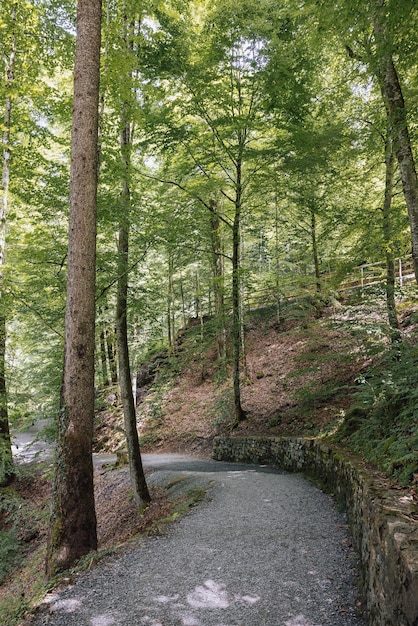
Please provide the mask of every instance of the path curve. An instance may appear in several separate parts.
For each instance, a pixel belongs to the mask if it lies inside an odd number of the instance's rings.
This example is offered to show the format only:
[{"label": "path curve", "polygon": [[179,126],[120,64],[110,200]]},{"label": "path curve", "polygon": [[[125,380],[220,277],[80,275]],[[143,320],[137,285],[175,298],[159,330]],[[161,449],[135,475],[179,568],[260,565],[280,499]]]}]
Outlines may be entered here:
[{"label": "path curve", "polygon": [[350,548],[344,516],[337,511],[331,498],[301,477],[267,467],[241,465],[189,458],[178,455],[144,455],[144,464],[153,470],[151,480],[163,481],[179,476],[191,484],[208,487],[208,498],[169,528],[164,536],[139,540],[123,554],[106,559],[92,570],[79,576],[72,585],[48,598],[48,603],[31,623],[35,626],[205,626],[364,626],[365,622],[356,613],[355,562]]}]

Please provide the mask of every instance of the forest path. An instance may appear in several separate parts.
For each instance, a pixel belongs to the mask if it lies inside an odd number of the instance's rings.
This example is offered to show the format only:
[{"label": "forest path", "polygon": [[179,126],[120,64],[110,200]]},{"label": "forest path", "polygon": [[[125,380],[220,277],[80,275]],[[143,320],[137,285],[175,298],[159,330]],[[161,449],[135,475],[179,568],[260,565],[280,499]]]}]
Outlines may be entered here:
[{"label": "forest path", "polygon": [[37,626],[202,626],[364,626],[365,622],[355,614],[356,588],[356,570],[343,515],[336,510],[332,499],[300,476],[288,474],[269,467],[242,465],[190,458],[179,455],[144,455],[144,464],[153,470],[149,480],[173,484],[173,489],[208,488],[208,498],[169,528],[165,535],[138,540],[124,552],[107,558],[91,570],[78,576],[73,584],[48,598],[48,603],[31,623]]},{"label": "forest path", "polygon": [[[40,462],[45,461],[52,461],[54,453],[54,444],[50,441],[46,441],[42,434],[43,429],[51,424],[51,420],[45,419],[36,422],[22,431],[11,431],[13,459],[20,465],[35,465]],[[116,454],[108,453],[95,453],[93,456],[94,465],[100,465],[104,463],[112,463],[116,462],[117,458]]]}]

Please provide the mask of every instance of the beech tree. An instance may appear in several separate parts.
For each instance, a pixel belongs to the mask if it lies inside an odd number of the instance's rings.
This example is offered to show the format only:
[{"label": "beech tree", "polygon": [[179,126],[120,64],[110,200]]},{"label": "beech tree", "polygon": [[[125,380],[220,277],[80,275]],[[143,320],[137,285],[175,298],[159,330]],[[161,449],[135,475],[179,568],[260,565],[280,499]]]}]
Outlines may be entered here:
[{"label": "beech tree", "polygon": [[[120,143],[122,166],[121,199],[119,210],[118,250],[118,262],[117,269],[118,273],[116,315],[117,350],[119,369],[119,384],[124,415],[125,433],[127,443],[131,482],[136,503],[140,507],[150,502],[151,498],[147,485],[143,468],[140,451],[130,365],[127,324],[128,306],[129,250],[129,240],[131,215],[131,155],[134,131],[133,111],[135,98],[135,92],[133,84],[133,69],[128,67],[125,76],[125,80],[121,90],[120,103]],[[128,21],[124,8],[123,25],[123,52],[127,58],[132,57],[135,50],[134,33],[137,25],[136,20]]]},{"label": "beech tree", "polygon": [[77,33],[74,72],[74,91],[72,137],[67,295],[65,331],[65,347],[62,404],[59,417],[52,514],[48,541],[47,572],[49,576],[69,567],[77,559],[97,547],[96,519],[94,501],[92,447],[94,408],[94,361],[96,221],[97,166],[98,109],[99,91],[101,27],[101,0],[79,0],[77,7]]},{"label": "beech tree", "polygon": [[[241,298],[241,231],[243,214],[249,210],[248,200],[254,192],[257,175],[266,163],[273,160],[272,137],[263,117],[263,90],[262,75],[263,59],[262,42],[252,33],[241,34],[234,23],[234,14],[229,6],[225,14],[225,2],[208,11],[205,22],[194,24],[191,29],[188,57],[183,62],[182,73],[168,85],[165,104],[150,105],[149,131],[152,138],[166,150],[175,146],[183,156],[181,177],[172,176],[173,171],[161,178],[162,182],[171,182],[202,203],[207,209],[212,231],[212,245],[217,284],[222,288],[223,279],[220,275],[219,220],[228,229],[231,267],[233,377],[235,425],[246,418],[241,403],[241,364],[243,341],[243,332]],[[220,291],[217,296],[219,310],[222,315],[223,295]],[[161,97],[161,88],[156,89],[156,98]]]},{"label": "beech tree", "polygon": [[[418,191],[416,167],[409,127],[411,122],[405,97],[403,84],[407,79],[408,72],[416,61],[416,42],[411,41],[411,34],[415,29],[418,17],[417,5],[409,0],[389,2],[385,0],[368,0],[368,2],[354,2],[342,0],[334,3],[331,12],[327,3],[321,3],[321,10],[319,14],[322,26],[326,25],[328,32],[334,32],[361,72],[367,67],[371,80],[377,83],[390,122],[393,146],[401,176],[403,193],[408,212],[413,258],[416,278],[418,273]],[[403,70],[403,78],[399,70],[400,66]]]},{"label": "beech tree", "polygon": [[375,72],[378,78],[390,125],[390,133],[393,137],[393,147],[397,158],[399,170],[401,175],[403,191],[408,212],[411,232],[412,251],[416,280],[418,284],[418,183],[415,162],[412,150],[408,125],[407,111],[400,79],[393,57],[393,53],[397,42],[390,36],[387,13],[388,7],[385,0],[371,0],[371,6],[373,29],[376,47],[376,57],[374,61]]},{"label": "beech tree", "polygon": [[14,473],[8,415],[5,366],[6,362],[6,314],[3,289],[3,277],[6,249],[6,224],[9,200],[10,158],[10,134],[11,128],[12,92],[14,79],[16,46],[16,5],[11,6],[11,17],[10,30],[7,49],[3,50],[4,70],[6,89],[4,107],[2,142],[3,153],[2,164],[2,173],[0,189],[0,313],[0,485],[7,485],[13,477]]}]

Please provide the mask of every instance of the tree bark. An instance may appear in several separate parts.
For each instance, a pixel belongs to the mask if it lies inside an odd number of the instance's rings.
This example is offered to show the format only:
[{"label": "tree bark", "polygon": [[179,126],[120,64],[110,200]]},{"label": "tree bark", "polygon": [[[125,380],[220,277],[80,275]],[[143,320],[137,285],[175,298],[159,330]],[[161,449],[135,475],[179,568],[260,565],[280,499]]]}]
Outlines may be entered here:
[{"label": "tree bark", "polygon": [[[138,508],[151,501],[150,495],[146,481],[141,458],[132,383],[129,355],[127,317],[128,277],[129,273],[129,240],[131,203],[130,180],[132,140],[132,125],[129,112],[129,104],[125,101],[122,106],[121,123],[121,157],[123,168],[123,174],[121,194],[121,208],[119,222],[118,253],[118,274],[116,316],[116,330],[119,373],[119,385],[124,416],[124,423],[128,454],[131,484],[135,500]],[[129,33],[129,26],[125,23],[125,42],[127,53],[130,52],[131,45],[128,41]],[[126,77],[130,85],[132,77],[129,72]]]},{"label": "tree bark", "polygon": [[383,210],[383,235],[386,263],[386,300],[389,324],[391,331],[391,337],[392,343],[399,346],[401,339],[401,335],[396,311],[395,292],[395,275],[393,245],[392,235],[391,212],[394,172],[394,157],[392,141],[390,135],[390,128],[388,128],[385,149],[385,186]]},{"label": "tree bark", "polygon": [[110,372],[111,376],[111,382],[115,385],[118,381],[118,376],[116,359],[115,336],[113,329],[111,330],[107,329],[105,332],[106,336],[106,342]]},{"label": "tree bark", "polygon": [[224,272],[222,256],[222,244],[220,230],[220,221],[217,209],[216,201],[212,199],[211,204],[210,220],[211,236],[212,260],[213,283],[215,302],[215,314],[218,324],[217,339],[218,358],[225,358],[226,354],[225,327],[224,287]]},{"label": "tree bark", "polygon": [[393,59],[387,35],[384,0],[373,0],[372,4],[373,10],[373,28],[378,50],[378,65],[377,72],[383,98],[392,129],[393,144],[402,181],[403,192],[408,212],[411,236],[413,264],[414,263],[415,278],[418,284],[418,189],[416,168],[412,150],[407,121],[407,113],[400,81]]},{"label": "tree bark", "polygon": [[172,254],[169,250],[168,257],[168,273],[167,296],[167,325],[168,345],[170,354],[175,352],[175,335],[174,312],[174,297],[173,274],[173,263]]},{"label": "tree bark", "polygon": [[182,323],[183,329],[185,329],[187,325],[186,311],[185,300],[183,282],[183,278],[181,274],[180,285],[180,293],[182,308]]},{"label": "tree bark", "polygon": [[102,382],[104,387],[109,387],[109,374],[107,364],[107,351],[105,330],[103,327],[100,330],[100,360],[102,375]]},{"label": "tree bark", "polygon": [[242,160],[239,155],[236,165],[236,189],[234,217],[232,231],[232,312],[233,322],[232,327],[233,349],[233,385],[234,407],[234,420],[232,426],[235,427],[246,418],[246,414],[241,405],[241,390],[240,375],[242,336],[240,302],[241,297],[240,288],[240,235],[241,219],[242,197]]},{"label": "tree bark", "polygon": [[280,268],[279,245],[279,221],[277,189],[275,191],[275,283],[276,305],[276,313],[278,325],[282,323],[281,297],[280,290]]},{"label": "tree bark", "polygon": [[316,290],[317,294],[321,294],[321,283],[319,262],[317,242],[316,221],[316,216],[314,211],[311,207],[310,211],[311,217],[311,233],[312,249],[314,265],[315,276],[316,284]]},{"label": "tree bark", "polygon": [[92,449],[94,410],[95,288],[96,228],[98,107],[99,91],[101,23],[101,0],[77,0],[77,34],[74,73],[74,90],[70,187],[70,207],[64,369],[61,410],[59,416],[52,513],[49,532],[46,570],[49,577],[68,568],[80,557],[97,548],[96,518],[94,500]]},{"label": "tree bark", "polygon": [[128,281],[127,277],[129,234],[127,226],[121,225],[119,229],[118,248],[118,283],[116,312],[117,324],[117,347],[119,371],[119,385],[124,416],[124,424],[128,453],[131,483],[136,504],[140,507],[144,503],[149,503],[151,499],[142,465],[136,419],[136,415],[129,358],[129,352],[127,334],[127,301]]},{"label": "tree bark", "polygon": [[[0,311],[0,486],[6,486],[11,482],[15,474],[12,452],[9,424],[7,391],[5,367],[6,359],[7,320],[3,291],[3,269],[5,264],[6,244],[6,228],[8,208],[10,169],[10,139],[12,100],[8,94],[5,101],[4,121],[2,141],[3,147],[3,154],[2,175],[0,191]],[[11,37],[9,58],[5,60],[7,81],[6,85],[7,91],[11,91],[14,80],[15,58],[15,33],[13,31]],[[13,5],[12,22],[16,22],[16,6]]]},{"label": "tree bark", "polygon": [[198,261],[196,264],[195,282],[196,304],[196,316],[199,321],[200,329],[200,337],[202,344],[204,335],[203,331],[204,321],[204,316],[202,298],[202,290],[200,278],[199,263]]},{"label": "tree bark", "polygon": [[15,475],[11,443],[8,414],[6,381],[5,372],[6,325],[5,316],[1,313],[0,316],[0,487],[4,487],[10,484]]}]

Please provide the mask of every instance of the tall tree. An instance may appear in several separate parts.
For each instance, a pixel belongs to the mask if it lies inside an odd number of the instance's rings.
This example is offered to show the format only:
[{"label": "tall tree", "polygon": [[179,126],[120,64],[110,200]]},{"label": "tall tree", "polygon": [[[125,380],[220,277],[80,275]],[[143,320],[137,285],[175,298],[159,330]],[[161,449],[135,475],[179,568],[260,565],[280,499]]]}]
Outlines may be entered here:
[{"label": "tall tree", "polygon": [[[187,60],[183,60],[183,73],[169,85],[165,107],[154,108],[149,124],[151,137],[160,142],[164,150],[176,146],[179,154],[183,154],[181,177],[173,183],[200,201],[209,211],[212,234],[216,235],[217,222],[221,221],[228,229],[231,262],[233,379],[234,405],[235,409],[233,422],[237,424],[246,417],[241,404],[241,360],[243,356],[243,332],[241,298],[241,259],[242,221],[244,213],[249,210],[249,199],[254,192],[256,175],[272,158],[272,142],[263,115],[262,96],[263,42],[251,33],[242,34],[234,22],[236,15],[230,2],[227,12],[223,2],[208,10],[205,20],[197,20],[191,27],[189,54]],[[220,259],[219,241],[212,237],[213,255]],[[222,302],[220,298],[218,304],[222,313]],[[161,102],[161,89],[157,96]],[[217,263],[216,273],[221,269]]]},{"label": "tall tree", "polygon": [[408,212],[411,233],[412,253],[416,280],[418,284],[418,185],[417,174],[408,125],[407,112],[400,78],[393,57],[395,42],[392,42],[388,33],[387,16],[388,7],[385,0],[372,0],[371,4],[373,28],[376,44],[376,54],[377,58],[375,62],[376,71],[390,123],[394,149],[397,159],[402,181],[403,192]]},{"label": "tall tree", "polygon": [[394,153],[390,133],[389,128],[385,140],[385,187],[382,213],[383,231],[383,239],[385,251],[386,269],[386,302],[392,342],[396,344],[400,343],[401,337],[396,309],[395,296],[395,274],[393,244],[392,221],[391,217],[392,199],[394,183]]},{"label": "tall tree", "polygon": [[16,23],[16,7],[14,3],[11,8],[11,19],[8,50],[4,54],[6,94],[4,106],[2,145],[3,146],[2,175],[0,189],[0,485],[7,485],[14,476],[14,471],[9,426],[5,367],[6,363],[6,314],[2,282],[5,262],[6,244],[6,223],[8,210],[9,196],[10,164],[10,140],[12,97],[11,93],[13,88],[15,65],[15,55],[16,37],[15,33]]},{"label": "tall tree", "polygon": [[70,190],[69,242],[64,367],[62,402],[59,418],[52,515],[48,541],[47,570],[48,576],[67,568],[83,555],[97,548],[97,538],[93,478],[92,445],[94,409],[95,278],[97,164],[98,116],[101,27],[101,0],[77,0],[77,33],[74,72],[74,88]]},{"label": "tall tree", "polygon": [[[118,275],[116,315],[117,350],[119,369],[119,384],[124,415],[124,422],[128,453],[131,483],[136,502],[139,507],[150,502],[151,498],[147,485],[141,459],[138,434],[129,355],[127,319],[128,311],[129,243],[131,200],[130,184],[131,170],[131,156],[134,128],[132,113],[134,91],[132,83],[133,71],[130,67],[126,73],[126,81],[123,86],[121,108],[121,134],[120,139],[122,166],[122,177],[121,200],[119,218],[118,251]],[[129,23],[124,10],[123,25],[123,38],[126,57],[131,57],[134,50],[133,34],[135,29],[135,22]]]},{"label": "tall tree", "polygon": [[221,222],[218,213],[217,201],[214,197],[211,202],[210,219],[210,224],[211,254],[213,278],[213,286],[215,301],[215,315],[218,322],[217,341],[218,357],[223,359],[226,355],[226,350],[225,309],[224,286],[224,260],[222,252],[222,245]]},{"label": "tall tree", "polygon": [[322,30],[325,24],[329,31],[337,34],[338,39],[342,40],[350,57],[356,61],[359,73],[363,73],[367,67],[372,84],[377,82],[392,127],[394,152],[396,156],[401,177],[403,193],[408,213],[413,259],[416,278],[418,273],[418,190],[416,166],[409,127],[411,122],[409,117],[404,87],[407,80],[408,71],[416,64],[417,43],[411,34],[415,32],[418,18],[417,4],[411,0],[370,0],[363,2],[356,0],[340,0],[333,4],[331,12],[328,2],[315,3],[323,10],[319,13]]}]

